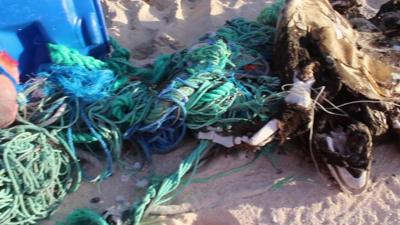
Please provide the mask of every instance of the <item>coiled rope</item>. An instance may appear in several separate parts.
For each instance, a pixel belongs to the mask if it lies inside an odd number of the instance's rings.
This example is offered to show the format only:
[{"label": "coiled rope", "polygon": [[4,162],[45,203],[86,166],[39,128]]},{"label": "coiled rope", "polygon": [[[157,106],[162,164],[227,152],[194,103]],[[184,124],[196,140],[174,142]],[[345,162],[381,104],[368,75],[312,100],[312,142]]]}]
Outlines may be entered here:
[{"label": "coiled rope", "polygon": [[79,185],[80,181],[79,165],[76,158],[69,150],[68,145],[62,141],[56,131],[50,131],[31,125],[20,125],[7,129],[0,129],[0,208],[0,224],[20,225],[35,224],[38,219],[42,219],[49,215],[62,201],[68,193],[75,191]]}]

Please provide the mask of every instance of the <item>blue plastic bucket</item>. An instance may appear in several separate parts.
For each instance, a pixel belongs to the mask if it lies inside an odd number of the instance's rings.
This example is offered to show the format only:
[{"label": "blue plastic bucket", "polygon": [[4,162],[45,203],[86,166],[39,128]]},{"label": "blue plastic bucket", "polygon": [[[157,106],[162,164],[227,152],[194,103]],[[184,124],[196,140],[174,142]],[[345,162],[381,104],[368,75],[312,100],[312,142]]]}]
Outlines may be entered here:
[{"label": "blue plastic bucket", "polygon": [[18,60],[21,74],[23,75],[21,80],[26,80],[30,73],[35,71],[40,64],[49,62],[49,57],[47,49],[47,42],[62,44],[80,51],[81,53],[100,57],[104,55],[108,52],[108,36],[101,6],[100,0],[1,0],[0,15],[3,17],[0,20],[0,49],[9,53],[14,59]]}]

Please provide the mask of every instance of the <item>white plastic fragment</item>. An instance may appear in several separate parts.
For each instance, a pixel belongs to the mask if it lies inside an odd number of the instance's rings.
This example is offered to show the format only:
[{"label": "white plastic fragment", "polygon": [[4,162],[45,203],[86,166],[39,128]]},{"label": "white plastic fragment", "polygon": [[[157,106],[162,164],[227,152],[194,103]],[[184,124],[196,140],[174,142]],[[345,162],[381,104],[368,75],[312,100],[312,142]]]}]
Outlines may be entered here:
[{"label": "white plastic fragment", "polygon": [[242,138],[240,137],[235,137],[234,139],[234,143],[237,145],[241,144],[242,140]]},{"label": "white plastic fragment", "polygon": [[333,152],[335,152],[335,150],[333,140],[330,136],[327,136],[326,138],[326,142],[328,146],[328,150],[329,150]]},{"label": "white plastic fragment", "polygon": [[[353,176],[346,168],[338,166],[328,164],[328,167],[330,171],[334,177],[338,182],[342,189],[347,190],[348,190],[348,188],[355,190],[359,190],[366,186],[366,185],[368,181],[368,172],[366,171],[362,171],[360,176],[358,177]],[[325,139],[328,146],[328,150],[335,152],[334,140],[332,137],[328,136]]]},{"label": "white plastic fragment", "polygon": [[300,80],[295,76],[294,75],[293,82],[293,86],[290,88],[289,93],[285,98],[285,102],[289,104],[292,104],[301,106],[308,109],[312,106],[311,92],[311,88],[315,81],[314,79],[310,79],[306,81],[302,81]]},{"label": "white plastic fragment", "polygon": [[400,129],[400,122],[398,118],[391,118],[391,120],[393,128],[397,130]]},{"label": "white plastic fragment", "polygon": [[206,127],[208,131],[212,131],[221,132],[223,131],[222,127],[218,127],[208,126]]},{"label": "white plastic fragment", "polygon": [[254,146],[263,146],[269,142],[273,140],[274,135],[278,130],[279,129],[278,126],[279,121],[276,119],[272,119],[274,120],[271,120],[265,125],[247,141],[248,144]]},{"label": "white plastic fragment", "polygon": [[243,137],[235,137],[234,140],[235,144],[238,145],[243,143],[247,143],[249,141],[249,137],[245,136],[241,136]]},{"label": "white plastic fragment", "polygon": [[250,138],[246,136],[237,137],[231,136],[222,136],[214,131],[204,132],[199,132],[197,136],[199,140],[200,139],[210,140],[216,143],[228,148],[232,148],[233,146],[243,144],[241,143],[246,143],[253,146],[263,146],[269,142],[273,139],[274,135],[278,129],[278,119],[274,119],[270,121],[262,128],[255,134]]},{"label": "white plastic fragment", "polygon": [[233,136],[223,136],[219,135],[214,131],[211,131],[207,132],[199,132],[198,134],[198,138],[201,139],[211,140],[215,143],[220,144],[226,147],[230,148],[234,146],[235,145]]},{"label": "white plastic fragment", "polygon": [[347,169],[342,167],[336,166],[337,171],[340,177],[347,186],[353,189],[359,189],[365,186],[367,182],[367,179],[368,175],[367,171],[362,171],[360,177],[355,177],[351,174],[349,172]]}]

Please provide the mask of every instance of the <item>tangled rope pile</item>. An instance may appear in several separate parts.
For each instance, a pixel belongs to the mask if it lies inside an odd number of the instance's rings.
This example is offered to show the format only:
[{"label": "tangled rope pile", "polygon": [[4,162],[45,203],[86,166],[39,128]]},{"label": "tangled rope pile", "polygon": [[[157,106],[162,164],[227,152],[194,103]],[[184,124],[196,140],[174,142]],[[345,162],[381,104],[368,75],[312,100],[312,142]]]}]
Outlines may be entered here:
[{"label": "tangled rope pile", "polygon": [[[270,56],[268,54],[260,55],[272,49],[274,28],[277,16],[269,16],[271,12],[277,15],[284,2],[280,1],[270,7],[266,8],[258,19],[264,23],[235,19],[228,22],[214,34],[208,35],[201,39],[215,44],[222,43],[223,38],[231,46],[230,53],[224,55],[225,51],[218,52],[226,57],[211,57],[212,61],[207,61],[206,53],[200,57],[199,64],[189,62],[187,72],[191,74],[182,84],[191,87],[196,87],[187,81],[199,79],[205,74],[208,79],[212,73],[218,75],[210,79],[199,82],[199,86],[204,84],[209,87],[213,87],[206,82],[213,81],[218,88],[214,91],[199,97],[195,95],[200,92],[192,94],[198,102],[192,104],[202,110],[195,110],[188,106],[188,128],[196,130],[209,126],[223,127],[225,133],[232,133],[232,126],[237,126],[244,122],[248,123],[265,122],[279,109],[279,103],[271,101],[279,87],[280,81],[277,77],[266,76],[269,72],[269,67],[265,60]],[[127,223],[138,225],[145,215],[145,211],[151,208],[167,202],[172,199],[167,195],[177,188],[185,174],[198,163],[201,157],[207,150],[210,142],[202,141],[197,148],[180,165],[177,171],[159,183],[154,184],[149,187],[141,202],[137,202],[134,206],[132,217]],[[238,79],[238,75],[243,75],[246,79]],[[256,77],[256,82],[249,77]],[[222,108],[219,103],[224,103]],[[222,83],[218,84],[219,78]],[[264,15],[269,15],[265,19]]]},{"label": "tangled rope pile", "polygon": [[0,130],[0,153],[1,157],[0,178],[0,200],[1,204],[0,209],[0,224],[35,224],[38,219],[44,218],[59,205],[68,193],[76,190],[80,182],[79,165],[75,157],[68,150],[68,146],[60,138],[56,132],[47,130],[31,125],[18,125],[11,128]]},{"label": "tangled rope pile", "polygon": [[[257,21],[247,21],[240,18],[229,21],[214,33],[210,33],[201,38],[199,44],[176,53],[159,56],[153,65],[141,68],[129,63],[130,53],[111,38],[112,53],[102,60],[82,55],[77,51],[57,44],[48,44],[52,64],[42,66],[35,77],[25,83],[18,120],[14,126],[0,131],[1,173],[0,181],[1,193],[0,222],[12,224],[33,224],[38,219],[46,217],[68,193],[79,187],[81,171],[77,160],[80,151],[86,151],[98,158],[104,158],[106,162],[104,169],[96,176],[91,176],[82,170],[83,176],[92,181],[103,180],[112,174],[113,162],[122,160],[120,156],[124,140],[134,141],[147,160],[151,162],[153,154],[165,154],[177,148],[189,130],[196,132],[214,129],[226,136],[247,132],[253,133],[279,111],[282,98],[279,78],[270,74],[268,62],[271,56],[277,14],[284,2],[278,1],[278,5],[274,5],[263,12]],[[151,184],[144,198],[133,207],[132,216],[125,224],[139,224],[149,207],[160,205],[170,200],[169,196],[179,185],[184,175],[198,164],[203,155],[213,146],[212,141],[201,140],[198,147],[182,162],[177,171],[163,181]],[[64,224],[106,224],[87,210],[70,215],[76,219],[67,219]]]}]

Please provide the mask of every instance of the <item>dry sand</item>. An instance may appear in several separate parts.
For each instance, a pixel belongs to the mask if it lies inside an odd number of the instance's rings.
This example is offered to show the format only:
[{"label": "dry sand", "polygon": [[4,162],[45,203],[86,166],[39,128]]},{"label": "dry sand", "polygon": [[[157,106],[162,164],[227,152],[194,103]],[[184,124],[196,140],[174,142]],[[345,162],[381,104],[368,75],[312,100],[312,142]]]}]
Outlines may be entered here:
[{"label": "dry sand", "polygon": [[[189,204],[192,211],[164,217],[159,217],[155,220],[147,220],[148,224],[217,225],[299,224],[400,224],[400,150],[396,143],[388,143],[374,148],[374,161],[372,167],[372,186],[367,192],[359,196],[350,196],[339,191],[336,185],[325,176],[318,174],[309,159],[303,156],[298,148],[286,147],[268,157],[262,157],[246,169],[234,174],[203,183],[192,183],[172,204]],[[150,63],[159,53],[169,53],[196,43],[197,38],[208,31],[213,31],[228,19],[239,16],[250,19],[255,18],[259,11],[271,1],[260,0],[104,0],[104,4],[109,32],[133,52],[133,63],[140,64]],[[124,172],[118,171],[114,176],[99,185],[86,183],[75,193],[69,196],[58,211],[45,224],[51,224],[63,217],[76,207],[89,207],[100,212],[113,205],[120,208],[127,208],[130,202],[143,196],[145,189],[137,187],[136,183],[142,179],[144,173],[137,173],[126,176]],[[237,153],[221,155],[216,157],[198,171],[197,178],[202,178],[237,167],[250,161],[255,155],[244,151]],[[166,174],[174,169],[183,158],[195,146],[190,142],[185,142],[179,150],[165,156],[156,156],[153,167],[158,174]],[[293,178],[291,182],[275,190],[273,184],[285,178]],[[89,203],[93,197],[101,197],[100,203]],[[371,1],[371,5],[375,7],[384,1]]]}]

